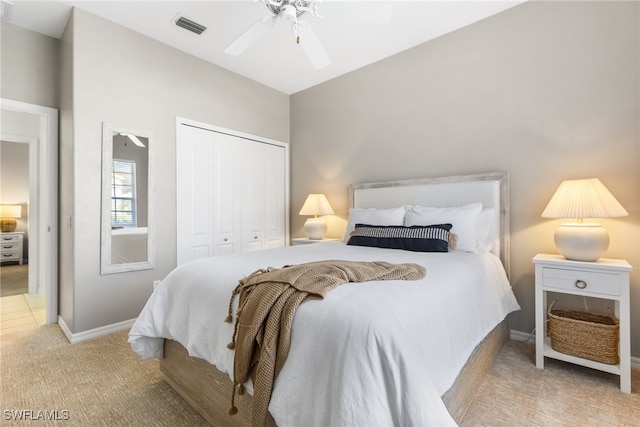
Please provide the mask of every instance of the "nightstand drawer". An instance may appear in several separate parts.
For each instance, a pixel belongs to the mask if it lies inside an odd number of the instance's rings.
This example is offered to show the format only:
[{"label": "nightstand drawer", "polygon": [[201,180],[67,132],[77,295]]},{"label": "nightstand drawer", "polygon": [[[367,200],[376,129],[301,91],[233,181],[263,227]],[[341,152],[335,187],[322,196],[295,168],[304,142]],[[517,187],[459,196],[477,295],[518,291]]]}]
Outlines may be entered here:
[{"label": "nightstand drawer", "polygon": [[0,243],[5,244],[5,243],[20,242],[22,239],[22,235],[10,235],[8,236],[4,235],[0,237]]},{"label": "nightstand drawer", "polygon": [[546,267],[542,269],[543,288],[548,289],[553,288],[558,290],[581,291],[593,294],[598,294],[610,296],[620,296],[620,284],[619,275],[613,274],[553,268]]},{"label": "nightstand drawer", "polygon": [[12,252],[2,252],[0,259],[0,261],[20,261],[21,257],[20,252],[16,251]]},{"label": "nightstand drawer", "polygon": [[1,244],[0,242],[0,251],[2,252],[15,251],[20,249],[20,243],[6,243],[2,242]]}]

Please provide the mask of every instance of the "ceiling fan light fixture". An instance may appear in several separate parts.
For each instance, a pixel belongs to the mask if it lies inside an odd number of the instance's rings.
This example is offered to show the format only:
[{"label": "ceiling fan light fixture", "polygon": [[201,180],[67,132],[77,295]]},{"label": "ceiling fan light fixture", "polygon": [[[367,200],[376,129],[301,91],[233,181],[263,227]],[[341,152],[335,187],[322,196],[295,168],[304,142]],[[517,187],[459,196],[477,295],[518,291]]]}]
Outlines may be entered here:
[{"label": "ceiling fan light fixture", "polygon": [[282,6],[280,10],[280,15],[284,20],[289,21],[293,21],[293,22],[297,21],[297,10],[294,5],[289,4],[285,4],[287,5]]},{"label": "ceiling fan light fixture", "polygon": [[309,23],[299,19],[303,15],[308,12],[314,16],[320,17],[317,8],[317,3],[321,0],[257,0],[266,5],[272,15],[263,18],[254,24],[226,47],[224,53],[232,55],[239,55],[266,33],[279,19],[292,23],[292,30],[296,37],[297,44],[301,46],[305,54],[309,59],[315,69],[323,68],[329,65],[330,61],[318,38],[310,27]]}]

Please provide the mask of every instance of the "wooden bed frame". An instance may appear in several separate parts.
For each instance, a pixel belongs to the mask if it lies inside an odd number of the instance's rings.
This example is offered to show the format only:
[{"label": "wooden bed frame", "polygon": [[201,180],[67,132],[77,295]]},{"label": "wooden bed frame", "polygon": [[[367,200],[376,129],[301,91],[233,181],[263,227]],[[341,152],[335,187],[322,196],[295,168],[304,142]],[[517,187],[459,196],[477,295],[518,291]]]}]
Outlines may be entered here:
[{"label": "wooden bed frame", "polygon": [[[484,207],[495,207],[500,227],[499,236],[492,252],[500,256],[506,271],[509,276],[508,174],[504,173],[487,174],[374,183],[354,185],[350,187],[351,207],[391,207],[406,204],[420,204],[434,206],[457,206],[474,202],[482,202]],[[221,372],[203,359],[190,357],[186,349],[176,341],[165,340],[163,357],[160,361],[160,368],[169,384],[212,426],[250,426],[251,395],[236,395],[235,405],[239,412],[233,416],[226,415],[230,405],[232,383],[228,375]],[[503,345],[509,338],[508,316],[478,345],[459,374],[453,385],[442,397],[447,409],[458,424],[463,419],[483,379],[493,364]],[[267,425],[276,426],[275,422],[269,413]],[[382,206],[380,200],[385,200]]]},{"label": "wooden bed frame", "polygon": [[[235,405],[239,412],[233,416],[226,415],[230,405],[232,383],[228,375],[221,372],[205,360],[188,356],[187,350],[174,340],[165,340],[164,349],[164,357],[160,361],[160,368],[167,382],[179,394],[212,426],[245,427],[250,425],[250,412],[251,396],[246,393],[235,398]],[[460,423],[472,402],[483,379],[493,364],[504,344],[509,338],[508,320],[504,319],[475,349],[451,388],[443,396],[443,400],[449,412],[456,422]],[[267,426],[277,426],[269,413]]]}]

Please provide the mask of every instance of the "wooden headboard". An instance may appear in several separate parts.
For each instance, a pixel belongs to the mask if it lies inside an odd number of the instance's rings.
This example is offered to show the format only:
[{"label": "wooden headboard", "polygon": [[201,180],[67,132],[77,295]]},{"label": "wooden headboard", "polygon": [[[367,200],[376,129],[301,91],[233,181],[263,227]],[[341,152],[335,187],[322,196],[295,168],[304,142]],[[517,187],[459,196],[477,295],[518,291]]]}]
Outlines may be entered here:
[{"label": "wooden headboard", "polygon": [[508,172],[493,173],[429,178],[423,178],[395,181],[354,184],[350,186],[350,206],[354,208],[390,208],[409,204],[437,207],[461,206],[466,204],[481,202],[484,208],[495,207],[495,220],[498,225],[499,234],[491,252],[500,257],[508,277],[510,277],[509,201]]}]

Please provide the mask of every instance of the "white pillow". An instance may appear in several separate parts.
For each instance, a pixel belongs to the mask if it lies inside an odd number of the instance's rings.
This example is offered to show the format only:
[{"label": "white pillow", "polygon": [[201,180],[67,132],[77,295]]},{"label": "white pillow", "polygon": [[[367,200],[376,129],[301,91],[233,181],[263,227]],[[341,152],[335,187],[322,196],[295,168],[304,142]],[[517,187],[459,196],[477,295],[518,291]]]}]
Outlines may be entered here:
[{"label": "white pillow", "polygon": [[482,203],[475,203],[464,206],[440,208],[417,206],[407,206],[405,216],[405,226],[419,225],[452,224],[451,233],[457,234],[457,239],[456,250],[471,252],[475,252],[477,246],[476,227],[479,214],[482,209]]},{"label": "white pillow", "polygon": [[387,209],[365,208],[349,208],[349,221],[343,239],[346,243],[354,229],[356,224],[363,224],[384,226],[389,225],[401,226],[404,224],[405,206]]},{"label": "white pillow", "polygon": [[498,237],[498,229],[495,217],[495,208],[482,208],[477,219],[476,232],[476,252],[489,252],[493,247]]}]

